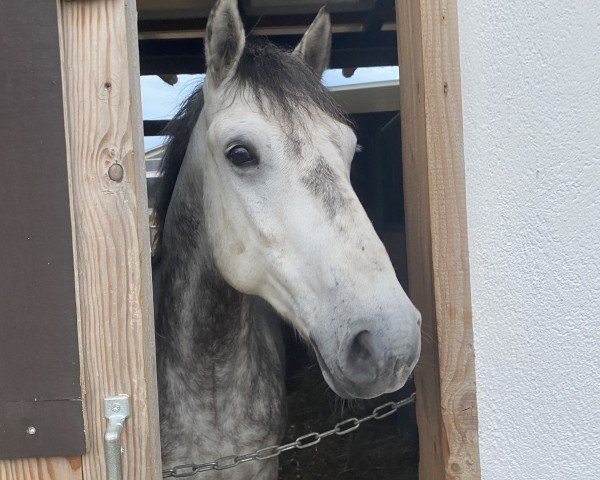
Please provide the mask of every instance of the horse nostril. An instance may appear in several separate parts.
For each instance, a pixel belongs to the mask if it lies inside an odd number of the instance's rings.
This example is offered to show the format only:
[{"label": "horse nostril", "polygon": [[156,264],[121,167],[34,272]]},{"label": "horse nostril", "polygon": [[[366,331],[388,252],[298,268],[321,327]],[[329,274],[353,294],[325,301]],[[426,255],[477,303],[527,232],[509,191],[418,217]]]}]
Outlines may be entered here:
[{"label": "horse nostril", "polygon": [[347,364],[352,375],[357,381],[371,380],[375,379],[378,375],[382,367],[380,357],[373,335],[368,330],[363,330],[356,335],[352,340],[349,347],[347,357]]},{"label": "horse nostril", "polygon": [[350,354],[354,359],[356,361],[360,361],[362,362],[369,359],[372,355],[372,345],[371,336],[370,332],[365,330],[358,333],[353,340],[350,350]]},{"label": "horse nostril", "polygon": [[343,345],[337,365],[340,376],[338,378],[343,384],[346,391],[359,398],[369,398],[402,386],[407,379],[419,355],[420,345],[414,323],[409,327],[413,330],[403,335],[406,330],[399,329],[395,331],[373,330],[364,329],[349,335]]}]

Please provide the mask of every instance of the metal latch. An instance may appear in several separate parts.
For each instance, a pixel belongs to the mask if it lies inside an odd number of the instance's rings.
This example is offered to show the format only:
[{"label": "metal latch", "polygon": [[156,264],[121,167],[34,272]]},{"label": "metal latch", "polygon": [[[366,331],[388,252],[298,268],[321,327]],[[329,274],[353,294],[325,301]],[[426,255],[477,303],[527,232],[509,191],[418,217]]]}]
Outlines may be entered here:
[{"label": "metal latch", "polygon": [[129,395],[122,394],[117,396],[105,397],[104,402],[105,416],[108,420],[107,427],[104,438],[105,456],[107,480],[122,480],[122,470],[121,457],[123,450],[120,441],[120,436],[123,429],[123,424],[130,414]]}]

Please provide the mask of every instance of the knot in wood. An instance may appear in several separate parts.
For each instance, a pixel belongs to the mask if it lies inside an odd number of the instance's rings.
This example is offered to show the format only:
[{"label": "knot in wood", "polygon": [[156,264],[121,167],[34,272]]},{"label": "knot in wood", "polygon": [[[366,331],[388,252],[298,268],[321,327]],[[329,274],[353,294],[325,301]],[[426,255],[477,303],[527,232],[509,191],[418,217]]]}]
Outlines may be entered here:
[{"label": "knot in wood", "polygon": [[109,168],[108,173],[110,179],[116,182],[121,182],[123,178],[124,174],[124,171],[123,166],[117,163],[113,163]]}]

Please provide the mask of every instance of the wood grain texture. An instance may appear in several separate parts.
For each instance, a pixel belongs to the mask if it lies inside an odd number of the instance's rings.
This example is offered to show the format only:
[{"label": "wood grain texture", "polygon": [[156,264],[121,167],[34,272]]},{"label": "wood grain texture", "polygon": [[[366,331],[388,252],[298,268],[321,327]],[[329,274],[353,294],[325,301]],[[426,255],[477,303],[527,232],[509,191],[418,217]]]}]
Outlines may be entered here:
[{"label": "wood grain texture", "polygon": [[21,459],[0,462],[0,480],[83,480],[81,456],[76,457],[63,458],[57,457]]},{"label": "wood grain texture", "polygon": [[403,158],[409,280],[411,297],[423,315],[423,349],[420,363],[415,373],[418,396],[417,408],[420,442],[420,478],[424,480],[480,478],[473,343],[468,255],[462,131],[462,115],[456,4],[455,0],[396,0],[400,76]]},{"label": "wood grain texture", "polygon": [[[88,452],[83,458],[83,479],[96,480],[105,478],[103,439],[106,421],[103,412],[103,397],[123,393],[131,396],[132,416],[126,422],[122,438],[124,479],[160,479],[160,455],[150,261],[150,252],[139,83],[139,69],[135,2],[126,0],[77,1],[59,0],[66,121],[79,296],[80,326]],[[123,171],[122,181],[109,178],[110,166]]]}]

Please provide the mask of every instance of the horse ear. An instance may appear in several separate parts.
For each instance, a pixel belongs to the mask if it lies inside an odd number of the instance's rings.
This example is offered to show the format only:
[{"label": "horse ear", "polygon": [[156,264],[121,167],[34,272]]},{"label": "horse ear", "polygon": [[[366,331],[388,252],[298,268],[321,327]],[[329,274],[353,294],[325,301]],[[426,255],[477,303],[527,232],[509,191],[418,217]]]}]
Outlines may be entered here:
[{"label": "horse ear", "polygon": [[242,54],[245,44],[245,34],[244,29],[237,5],[237,0],[217,0],[211,11],[207,22],[205,42],[205,53],[207,74],[216,86],[222,82],[236,65]]},{"label": "horse ear", "polygon": [[294,53],[300,55],[316,74],[320,77],[328,66],[331,49],[331,25],[330,16],[326,6],[323,6],[295,49]]}]

